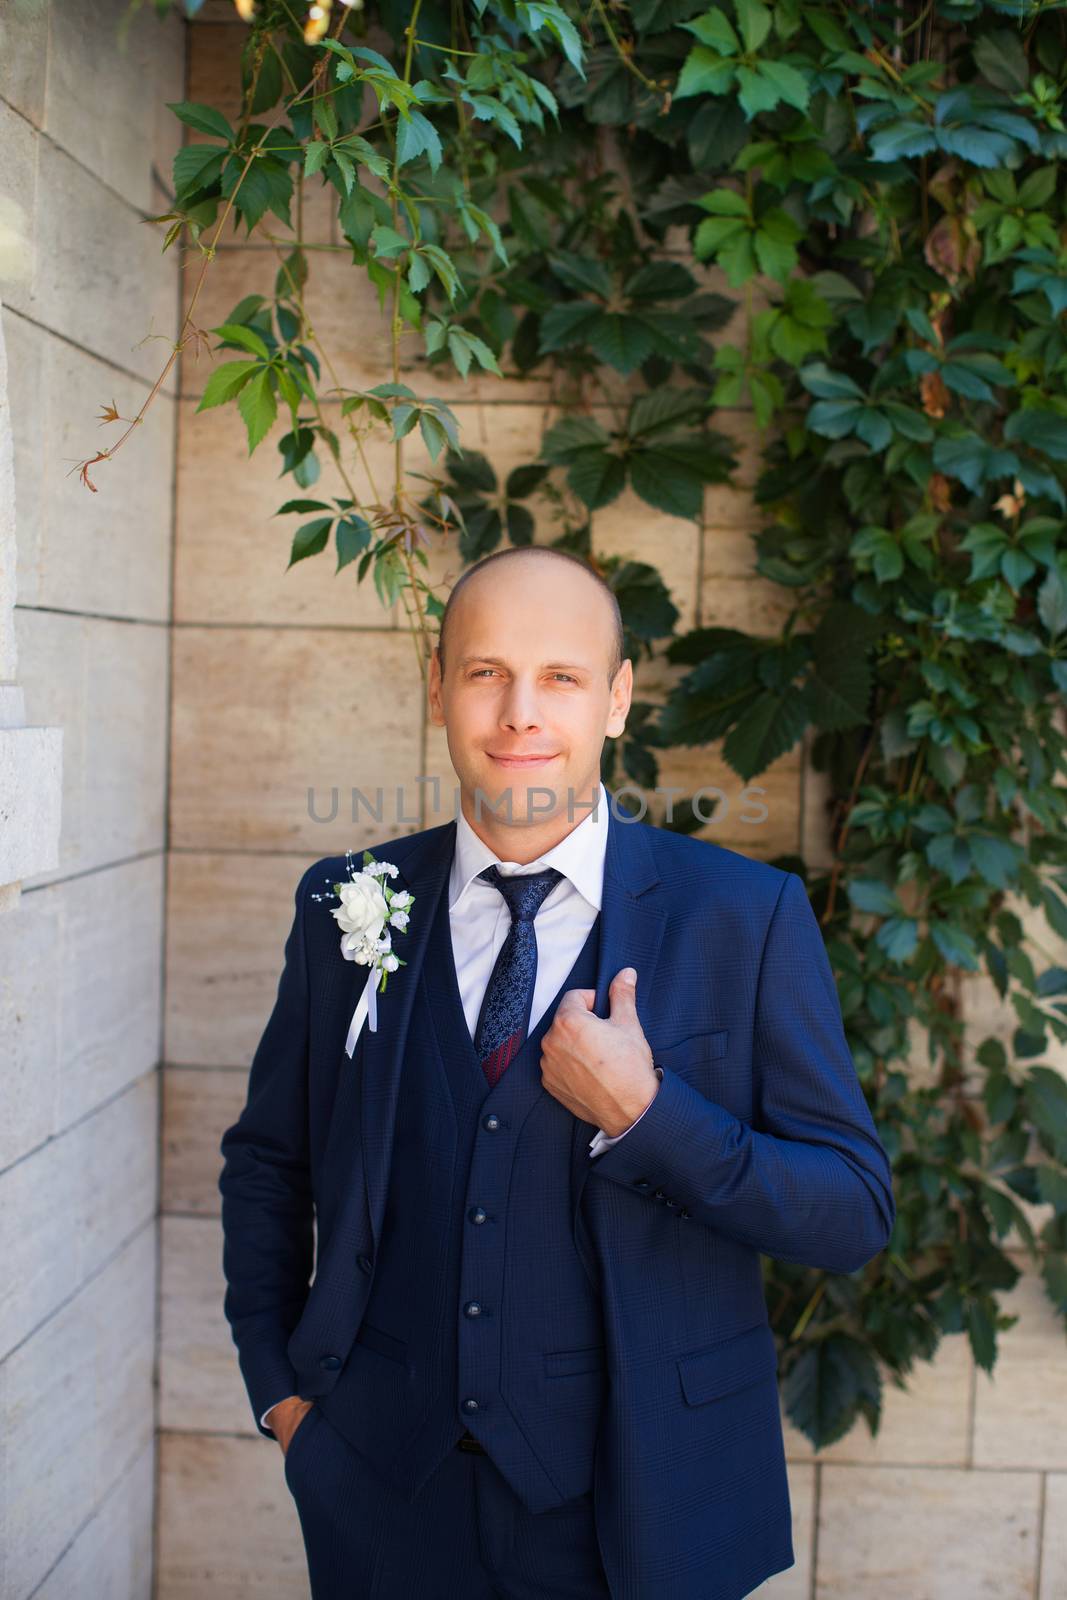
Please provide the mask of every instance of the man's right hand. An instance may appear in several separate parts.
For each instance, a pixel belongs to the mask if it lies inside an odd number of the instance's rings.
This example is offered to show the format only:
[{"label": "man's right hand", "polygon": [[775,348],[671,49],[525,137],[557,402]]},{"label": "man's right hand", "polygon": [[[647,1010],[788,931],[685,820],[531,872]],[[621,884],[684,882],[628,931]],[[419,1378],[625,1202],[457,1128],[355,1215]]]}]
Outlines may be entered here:
[{"label": "man's right hand", "polygon": [[315,1401],[296,1396],[291,1396],[271,1407],[265,1416],[265,1421],[278,1438],[283,1451],[283,1457],[287,1452],[293,1435],[308,1411],[313,1407]]}]

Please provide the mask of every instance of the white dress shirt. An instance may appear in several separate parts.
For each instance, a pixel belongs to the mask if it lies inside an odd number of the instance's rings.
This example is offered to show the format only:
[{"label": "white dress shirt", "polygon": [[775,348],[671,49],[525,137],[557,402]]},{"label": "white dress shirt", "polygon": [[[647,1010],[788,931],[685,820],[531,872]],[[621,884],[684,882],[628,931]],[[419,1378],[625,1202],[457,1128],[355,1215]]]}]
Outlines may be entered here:
[{"label": "white dress shirt", "polygon": [[[511,927],[510,909],[497,887],[477,876],[488,865],[497,865],[504,876],[533,873],[551,866],[563,874],[544,900],[533,922],[538,958],[528,1029],[532,1032],[569,974],[600,910],[609,821],[608,798],[603,782],[599,783],[597,806],[581,814],[581,819],[561,841],[528,865],[500,859],[475,831],[461,810],[457,816],[457,831],[448,887],[450,931],[457,980],[468,1029],[473,1040],[481,1005],[497,955]],[[599,1130],[589,1144],[591,1158],[623,1138],[641,1117],[615,1137]]]}]

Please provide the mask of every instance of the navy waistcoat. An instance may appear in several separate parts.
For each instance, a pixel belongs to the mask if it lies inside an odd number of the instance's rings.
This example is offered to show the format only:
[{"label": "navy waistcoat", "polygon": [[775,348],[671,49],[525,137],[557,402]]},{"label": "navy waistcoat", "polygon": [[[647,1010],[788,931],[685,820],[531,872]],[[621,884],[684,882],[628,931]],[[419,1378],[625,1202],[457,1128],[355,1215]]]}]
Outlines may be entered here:
[{"label": "navy waistcoat", "polygon": [[541,1086],[541,1041],[567,988],[595,988],[600,926],[599,914],[565,981],[492,1091],[480,1068],[462,1007],[452,948],[446,874],[436,905],[413,1008],[401,1078],[383,1226],[366,1312],[337,1385],[318,1401],[326,1415],[399,1491],[411,1500],[466,1428],[478,1438],[525,1505],[537,1513],[592,1490],[595,1438],[607,1383],[600,1295],[575,1249],[570,1202],[573,1115]]}]

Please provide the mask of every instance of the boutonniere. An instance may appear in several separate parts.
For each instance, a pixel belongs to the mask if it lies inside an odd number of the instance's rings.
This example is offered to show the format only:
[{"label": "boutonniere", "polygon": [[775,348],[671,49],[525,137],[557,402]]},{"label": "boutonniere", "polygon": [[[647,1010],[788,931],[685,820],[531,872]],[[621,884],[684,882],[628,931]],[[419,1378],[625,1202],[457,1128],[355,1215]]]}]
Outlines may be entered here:
[{"label": "boutonniere", "polygon": [[[346,1041],[346,1053],[351,1057],[364,1019],[372,1032],[377,1030],[377,990],[385,991],[389,973],[406,964],[393,950],[391,929],[405,932],[414,898],[409,891],[393,891],[384,880],[397,876],[399,869],[391,862],[376,860],[370,850],[364,850],[362,868],[355,870],[351,851],[345,853],[349,879],[333,883],[333,895],[341,903],[330,910],[342,931],[340,946],[344,958],[371,969],[354,1013]],[[315,899],[324,899],[330,896],[316,895]]]}]

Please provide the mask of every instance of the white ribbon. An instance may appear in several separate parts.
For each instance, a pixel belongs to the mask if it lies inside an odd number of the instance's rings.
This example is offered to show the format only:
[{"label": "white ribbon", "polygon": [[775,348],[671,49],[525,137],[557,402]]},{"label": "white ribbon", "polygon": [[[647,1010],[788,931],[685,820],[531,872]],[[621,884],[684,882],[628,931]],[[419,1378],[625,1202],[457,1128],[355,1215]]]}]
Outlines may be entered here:
[{"label": "white ribbon", "polygon": [[346,1053],[351,1059],[356,1043],[365,1019],[371,1032],[377,1030],[377,1008],[376,999],[378,975],[373,969],[369,974],[352,1017],[349,1028],[345,1046]]}]

